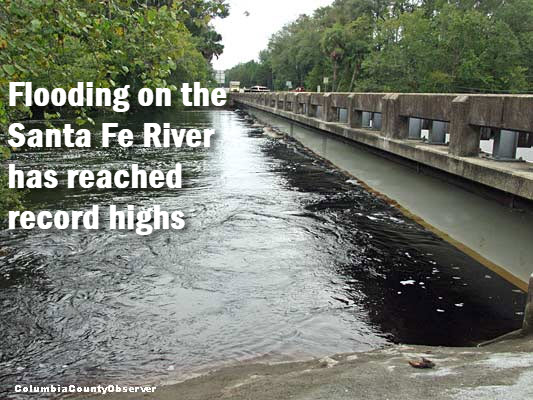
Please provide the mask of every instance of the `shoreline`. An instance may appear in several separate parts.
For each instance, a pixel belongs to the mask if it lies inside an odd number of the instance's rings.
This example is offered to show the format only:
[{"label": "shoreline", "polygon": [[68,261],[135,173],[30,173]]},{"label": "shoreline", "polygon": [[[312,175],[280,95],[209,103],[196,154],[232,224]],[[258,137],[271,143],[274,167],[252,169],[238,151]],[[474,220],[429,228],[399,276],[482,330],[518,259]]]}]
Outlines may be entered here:
[{"label": "shoreline", "polygon": [[[484,347],[469,347],[457,348],[408,345],[393,345],[380,349],[361,353],[343,354],[305,361],[275,363],[243,362],[213,370],[178,383],[158,387],[154,394],[111,394],[97,397],[108,400],[159,399],[201,400],[230,398],[238,400],[251,399],[263,400],[286,399],[308,400],[319,399],[411,399],[430,395],[434,400],[449,399],[521,399],[533,394],[533,387],[529,384],[533,379],[533,341],[529,337],[498,342]],[[415,369],[407,362],[426,357],[437,365],[432,369]],[[79,396],[72,399],[92,399],[96,396]]]}]

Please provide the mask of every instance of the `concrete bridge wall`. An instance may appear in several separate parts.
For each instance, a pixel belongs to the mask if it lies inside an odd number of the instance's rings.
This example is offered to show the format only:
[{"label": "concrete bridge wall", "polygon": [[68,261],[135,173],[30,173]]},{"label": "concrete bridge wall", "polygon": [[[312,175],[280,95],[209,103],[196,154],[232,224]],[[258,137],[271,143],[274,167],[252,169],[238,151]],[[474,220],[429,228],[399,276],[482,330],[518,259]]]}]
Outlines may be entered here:
[{"label": "concrete bridge wall", "polygon": [[[314,128],[411,160],[489,187],[523,199],[533,200],[533,169],[530,163],[511,161],[497,161],[480,155],[480,142],[482,129],[505,130],[520,132],[522,134],[533,133],[533,95],[413,94],[377,93],[232,93],[232,99],[235,103],[257,108]],[[421,140],[410,139],[413,119],[430,120],[434,129],[449,132],[449,143],[432,144]],[[366,126],[370,117],[373,121],[373,128]]]}]

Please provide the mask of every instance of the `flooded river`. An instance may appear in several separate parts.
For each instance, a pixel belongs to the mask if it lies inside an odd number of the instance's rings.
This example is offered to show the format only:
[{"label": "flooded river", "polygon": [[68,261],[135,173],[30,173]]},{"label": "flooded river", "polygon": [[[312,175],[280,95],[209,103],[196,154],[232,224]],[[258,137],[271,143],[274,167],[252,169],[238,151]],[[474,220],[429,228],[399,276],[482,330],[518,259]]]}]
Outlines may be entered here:
[{"label": "flooded river", "polygon": [[183,163],[183,190],[41,190],[28,193],[29,204],[35,209],[64,210],[87,209],[91,204],[146,207],[159,203],[167,211],[183,210],[187,225],[184,231],[159,231],[144,237],[125,231],[1,231],[0,242],[0,397],[9,397],[15,384],[72,384],[144,382],[173,379],[198,368],[260,357],[282,360],[368,350],[391,342],[461,346],[492,338],[520,326],[525,297],[518,289],[421,227],[292,140],[267,138],[254,129],[243,114],[227,111],[196,111],[154,116],[130,116],[124,126],[141,133],[143,121],[170,122],[176,127],[216,128],[212,149],[145,149],[139,144],[130,149],[112,149],[20,152],[14,156],[19,169],[56,169],[64,178],[66,169],[126,169],[134,162],[147,168],[172,169],[177,161]]}]

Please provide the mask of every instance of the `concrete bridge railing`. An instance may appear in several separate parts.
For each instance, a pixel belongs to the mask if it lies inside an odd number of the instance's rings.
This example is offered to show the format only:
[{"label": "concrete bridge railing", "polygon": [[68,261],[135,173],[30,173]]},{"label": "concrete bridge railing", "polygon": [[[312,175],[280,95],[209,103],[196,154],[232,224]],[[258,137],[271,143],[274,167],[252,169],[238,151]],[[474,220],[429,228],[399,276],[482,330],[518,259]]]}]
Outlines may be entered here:
[{"label": "concrete bridge railing", "polygon": [[[232,97],[234,101],[255,104],[265,107],[321,120],[325,122],[343,124],[352,128],[369,128],[375,130],[381,136],[392,139],[419,139],[423,121],[429,124],[429,144],[445,144],[449,134],[449,155],[467,157],[479,155],[482,129],[496,131],[495,157],[514,158],[520,133],[533,133],[533,95],[486,95],[464,94],[415,94],[381,93],[233,93]],[[528,145],[532,143],[533,134],[527,141]]]}]

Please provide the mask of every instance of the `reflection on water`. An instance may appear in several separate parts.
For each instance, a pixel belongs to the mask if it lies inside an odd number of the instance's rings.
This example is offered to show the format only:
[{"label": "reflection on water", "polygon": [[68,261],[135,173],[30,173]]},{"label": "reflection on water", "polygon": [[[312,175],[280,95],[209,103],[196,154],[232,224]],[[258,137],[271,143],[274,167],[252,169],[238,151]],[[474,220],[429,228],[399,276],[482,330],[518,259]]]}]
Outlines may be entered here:
[{"label": "reflection on water", "polygon": [[[217,131],[212,149],[113,149],[25,152],[16,155],[19,169],[51,168],[64,173],[68,168],[121,169],[132,163],[167,170],[180,161],[184,166],[184,189],[151,191],[55,190],[33,191],[29,199],[37,209],[72,209],[107,204],[148,206],[157,203],[165,210],[184,210],[188,224],[184,231],[159,231],[145,238],[126,231],[60,231],[2,232],[0,238],[0,393],[7,397],[15,383],[56,384],[150,381],[207,365],[267,355],[274,358],[318,356],[376,348],[390,342],[450,345],[468,345],[519,327],[525,296],[497,276],[405,217],[294,142],[271,139],[257,134],[243,116],[226,110],[170,114],[158,119],[183,127],[214,127]],[[126,127],[139,132],[146,116],[129,116]]]}]

